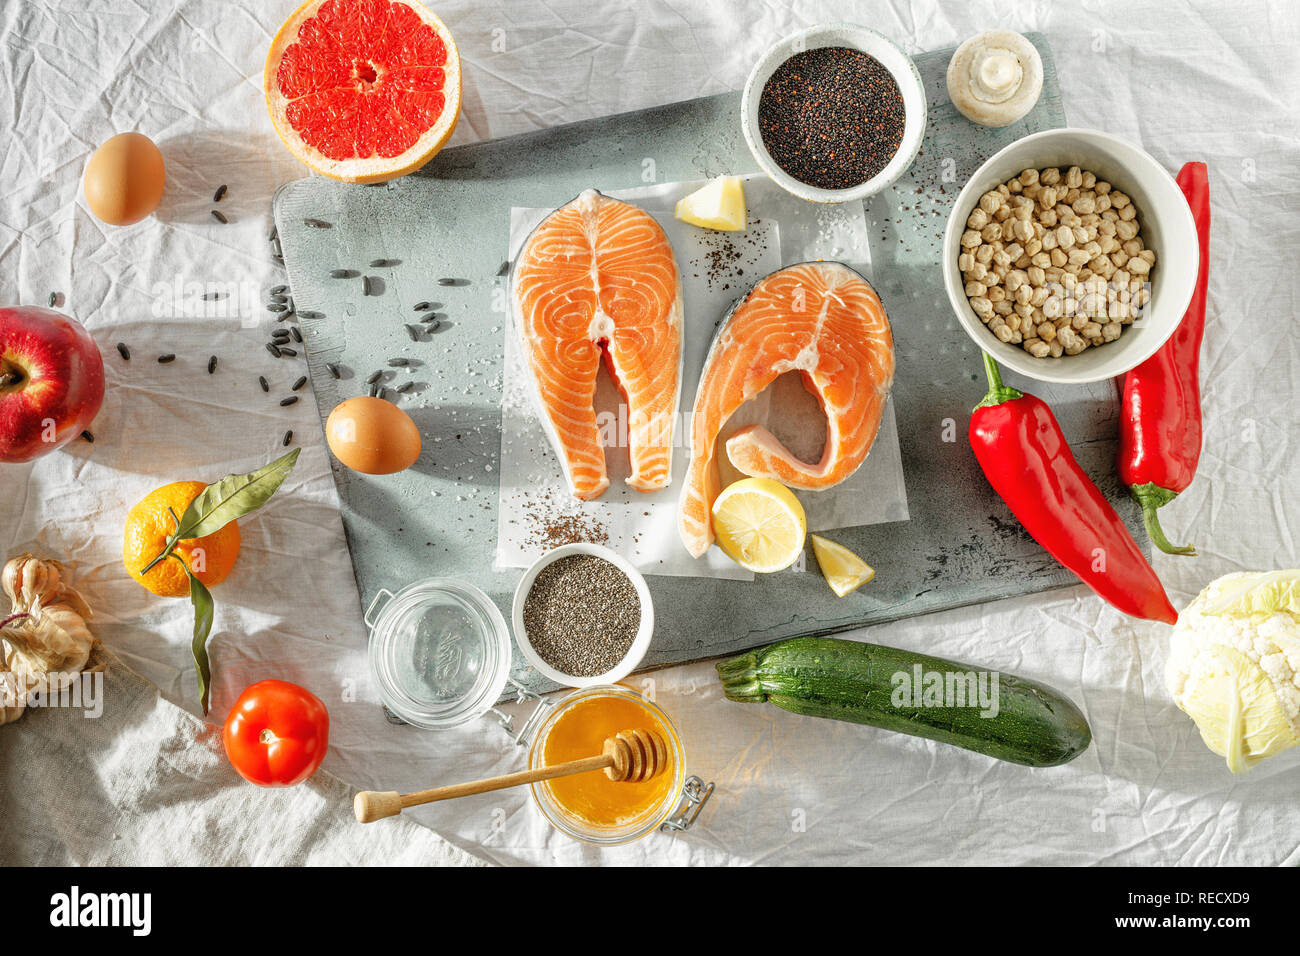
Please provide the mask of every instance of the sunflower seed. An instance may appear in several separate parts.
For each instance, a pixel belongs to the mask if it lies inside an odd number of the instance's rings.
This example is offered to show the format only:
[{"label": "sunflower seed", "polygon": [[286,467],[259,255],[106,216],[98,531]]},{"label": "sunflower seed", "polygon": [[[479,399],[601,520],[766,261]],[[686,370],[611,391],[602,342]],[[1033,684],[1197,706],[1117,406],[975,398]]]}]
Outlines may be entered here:
[{"label": "sunflower seed", "polygon": [[123,343],[119,342],[116,346],[117,350],[124,360],[129,361],[131,356],[129,348]]},{"label": "sunflower seed", "polygon": [[275,302],[269,302],[266,306],[267,311],[274,313],[281,313],[286,312],[288,308],[286,303]]},{"label": "sunflower seed", "polygon": [[456,278],[441,278],[437,280],[439,286],[459,286],[468,284],[467,280]]},{"label": "sunflower seed", "polygon": [[209,359],[207,366],[207,370],[210,375],[214,373],[218,364],[218,357],[212,354]]},{"label": "sunflower seed", "polygon": [[409,337],[413,341],[419,341],[419,327],[414,325],[407,324],[405,327]]},{"label": "sunflower seed", "polygon": [[299,329],[295,326],[291,326],[289,330],[294,341],[301,344],[303,341],[302,335]]},{"label": "sunflower seed", "polygon": [[360,274],[355,270],[340,268],[337,269],[331,270],[329,274],[331,278],[354,278]]},{"label": "sunflower seed", "polygon": [[290,429],[285,432],[282,439],[282,446],[288,446],[292,440],[293,436],[293,431]]},{"label": "sunflower seed", "polygon": [[440,325],[440,321],[442,317],[439,313],[434,312],[421,317],[419,321],[423,324],[429,325],[431,330],[435,329]]},{"label": "sunflower seed", "polygon": [[371,261],[368,267],[375,268],[390,268],[400,264],[400,260],[380,258]]},{"label": "sunflower seed", "polygon": [[323,314],[319,312],[307,310],[298,310],[297,315],[301,318],[311,320],[323,318]]},{"label": "sunflower seed", "polygon": [[268,342],[265,347],[274,357],[278,358],[281,356],[281,352],[277,345],[272,342]]},{"label": "sunflower seed", "polygon": [[290,333],[288,328],[275,328],[271,333],[273,340],[280,340],[289,338]]},{"label": "sunflower seed", "polygon": [[496,276],[501,277],[507,275],[510,265],[509,260],[503,261],[496,274]]},{"label": "sunflower seed", "polygon": [[272,293],[269,297],[270,302],[278,304],[288,304],[288,296],[282,293]]},{"label": "sunflower seed", "polygon": [[274,243],[278,237],[278,227],[273,224],[267,238],[268,243]]},{"label": "sunflower seed", "polygon": [[295,357],[298,355],[297,351],[289,347],[283,346],[278,346],[278,349],[281,356]]},{"label": "sunflower seed", "polygon": [[83,430],[80,435],[82,439],[89,443],[94,443],[95,439],[94,435],[88,430]]},{"label": "sunflower seed", "polygon": [[291,386],[291,391],[297,391],[307,382],[307,376],[304,375],[299,377]]},{"label": "sunflower seed", "polygon": [[174,353],[164,353],[166,354],[159,355],[157,359],[158,363],[163,364],[169,363],[175,360],[176,356]]},{"label": "sunflower seed", "polygon": [[407,366],[410,364],[408,359],[399,357],[388,360],[388,366],[398,368]]},{"label": "sunflower seed", "polygon": [[372,385],[378,382],[382,378],[384,373],[381,371],[376,371],[366,379],[366,385]]},{"label": "sunflower seed", "polygon": [[380,386],[376,385],[372,385],[370,388],[368,393],[370,397],[378,397],[380,390]]},{"label": "sunflower seed", "polygon": [[220,202],[226,194],[227,190],[227,186],[223,183],[215,190],[213,197],[213,202]]},{"label": "sunflower seed", "polygon": [[211,210],[212,217],[222,224],[227,224],[229,221],[226,216],[217,210]]},{"label": "sunflower seed", "polygon": [[441,303],[424,301],[418,303],[413,307],[413,311],[418,312],[423,312],[437,309],[441,307]]},{"label": "sunflower seed", "polygon": [[326,367],[333,378],[337,380],[341,378],[341,372],[339,366],[334,363],[326,363]]},{"label": "sunflower seed", "polygon": [[395,388],[395,391],[399,393],[405,393],[414,387],[415,381],[408,381]]},{"label": "sunflower seed", "polygon": [[306,226],[318,229],[325,229],[332,228],[332,224],[315,218],[306,218],[303,221]]},{"label": "sunflower seed", "polygon": [[263,375],[258,377],[259,384],[261,388],[264,392],[269,392],[269,384],[267,380]]},{"label": "sunflower seed", "polygon": [[217,301],[225,298],[225,293],[221,292],[206,292],[201,297],[201,301]]},{"label": "sunflower seed", "polygon": [[273,296],[280,295],[287,293],[289,288],[287,284],[281,284],[273,287],[269,290],[269,294]]},{"label": "sunflower seed", "polygon": [[290,396],[280,400],[279,405],[285,407],[295,404],[299,400],[299,396]]}]

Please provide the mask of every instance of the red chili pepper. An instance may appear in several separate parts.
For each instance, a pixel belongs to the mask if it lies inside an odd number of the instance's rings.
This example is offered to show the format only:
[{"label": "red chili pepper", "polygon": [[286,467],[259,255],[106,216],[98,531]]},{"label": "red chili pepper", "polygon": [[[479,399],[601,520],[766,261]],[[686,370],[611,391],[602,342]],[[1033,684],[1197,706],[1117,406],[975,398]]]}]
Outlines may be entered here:
[{"label": "red chili pepper", "polygon": [[1194,476],[1203,444],[1199,382],[1199,356],[1206,314],[1210,217],[1207,168],[1203,162],[1185,164],[1176,178],[1191,207],[1199,238],[1199,272],[1193,296],[1183,319],[1166,343],[1150,358],[1126,374],[1123,386],[1118,473],[1142,508],[1145,525],[1154,546],[1169,554],[1196,554],[1192,544],[1177,548],[1166,539],[1156,512],[1189,486]]},{"label": "red chili pepper", "polygon": [[989,482],[1033,538],[1105,600],[1126,614],[1173,624],[1178,616],[1150,564],[1109,502],[1078,465],[1050,408],[1036,397],[1003,385],[997,365],[987,353],[983,354],[991,390],[972,413],[968,436],[976,457]]}]

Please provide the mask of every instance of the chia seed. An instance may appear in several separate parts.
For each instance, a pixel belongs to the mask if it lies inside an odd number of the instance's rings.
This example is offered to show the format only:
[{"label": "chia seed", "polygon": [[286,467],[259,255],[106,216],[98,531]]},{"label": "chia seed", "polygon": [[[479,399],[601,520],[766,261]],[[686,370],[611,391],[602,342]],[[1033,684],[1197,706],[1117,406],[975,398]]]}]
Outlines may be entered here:
[{"label": "chia seed", "polygon": [[846,189],[865,183],[885,168],[901,146],[905,122],[905,107],[896,80],[878,60],[860,51],[842,47],[822,47],[795,54],[780,65],[765,84],[759,101],[758,120],[762,142],[776,164],[793,178],[812,186],[825,189]]},{"label": "chia seed", "polygon": [[640,599],[630,579],[613,563],[593,555],[573,555],[556,560],[543,568],[534,581],[525,599],[523,617],[528,640],[543,661],[563,673],[576,677],[592,677],[608,672],[626,656],[640,627],[641,611]]}]

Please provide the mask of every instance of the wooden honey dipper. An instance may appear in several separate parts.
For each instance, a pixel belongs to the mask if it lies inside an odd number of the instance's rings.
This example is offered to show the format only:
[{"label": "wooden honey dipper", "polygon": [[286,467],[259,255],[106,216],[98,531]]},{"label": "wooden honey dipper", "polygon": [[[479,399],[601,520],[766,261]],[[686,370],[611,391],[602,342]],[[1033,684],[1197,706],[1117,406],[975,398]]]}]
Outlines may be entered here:
[{"label": "wooden honey dipper", "polygon": [[354,799],[354,812],[358,822],[367,823],[398,814],[404,809],[437,801],[497,790],[580,773],[603,770],[610,780],[622,782],[644,782],[662,773],[668,762],[668,747],[658,731],[636,729],[621,731],[606,739],[600,755],[471,782],[440,787],[408,794],[368,791],[359,792]]}]

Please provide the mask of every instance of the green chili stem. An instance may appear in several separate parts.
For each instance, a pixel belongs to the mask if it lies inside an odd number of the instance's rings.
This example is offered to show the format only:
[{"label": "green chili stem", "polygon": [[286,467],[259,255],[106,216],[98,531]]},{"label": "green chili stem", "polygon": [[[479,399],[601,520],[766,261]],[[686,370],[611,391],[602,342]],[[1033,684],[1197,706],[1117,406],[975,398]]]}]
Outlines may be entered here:
[{"label": "green chili stem", "polygon": [[1177,493],[1148,482],[1147,484],[1131,486],[1130,491],[1132,496],[1141,506],[1144,524],[1153,544],[1162,552],[1173,555],[1196,555],[1195,545],[1175,546],[1167,538],[1158,520],[1158,509],[1174,499]]},{"label": "green chili stem", "polygon": [[990,354],[982,351],[983,360],[989,384],[989,391],[976,407],[977,408],[992,406],[1023,397],[1023,393],[1017,390],[1004,385],[1001,379],[1000,370]]}]

